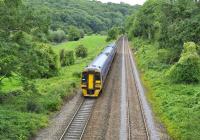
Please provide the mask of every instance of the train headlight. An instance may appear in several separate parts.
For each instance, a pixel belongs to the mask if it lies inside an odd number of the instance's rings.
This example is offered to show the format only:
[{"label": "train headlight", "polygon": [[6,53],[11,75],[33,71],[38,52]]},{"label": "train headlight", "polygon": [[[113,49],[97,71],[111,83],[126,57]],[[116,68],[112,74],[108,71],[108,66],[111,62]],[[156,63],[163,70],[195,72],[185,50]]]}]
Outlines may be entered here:
[{"label": "train headlight", "polygon": [[101,86],[101,84],[97,84],[94,86],[100,88]]}]

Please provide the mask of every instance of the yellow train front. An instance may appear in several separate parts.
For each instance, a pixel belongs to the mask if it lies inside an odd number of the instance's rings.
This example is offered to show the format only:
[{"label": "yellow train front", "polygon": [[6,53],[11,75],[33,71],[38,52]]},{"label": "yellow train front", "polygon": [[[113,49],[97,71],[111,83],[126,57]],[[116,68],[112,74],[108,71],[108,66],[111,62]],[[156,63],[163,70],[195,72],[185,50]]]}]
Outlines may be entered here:
[{"label": "yellow train front", "polygon": [[117,46],[115,44],[111,44],[105,48],[95,59],[91,64],[86,67],[82,73],[82,79],[81,84],[82,92],[83,96],[88,97],[98,97],[102,89],[106,78],[111,66],[113,60],[117,50]]}]

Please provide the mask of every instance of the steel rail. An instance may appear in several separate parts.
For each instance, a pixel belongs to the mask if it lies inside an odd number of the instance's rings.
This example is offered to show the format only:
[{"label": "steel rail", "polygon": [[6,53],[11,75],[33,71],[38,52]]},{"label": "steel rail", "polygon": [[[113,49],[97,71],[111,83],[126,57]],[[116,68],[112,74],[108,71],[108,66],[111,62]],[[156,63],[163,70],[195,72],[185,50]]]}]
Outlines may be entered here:
[{"label": "steel rail", "polygon": [[93,108],[95,103],[95,99],[83,99],[82,101],[75,112],[71,120],[68,125],[65,129],[59,140],[81,140],[82,138],[88,123],[92,113]]},{"label": "steel rail", "polygon": [[132,54],[130,49],[128,45],[127,48],[128,46],[128,52],[129,54],[128,55],[131,67],[131,69],[133,76],[135,83],[134,81],[137,93],[138,101],[139,101],[139,105],[141,112],[142,118],[144,125],[147,138],[147,140],[150,140],[150,138],[148,126],[146,121],[143,107],[142,102],[140,98],[138,87],[136,83],[135,77],[134,74],[133,64],[131,62],[131,56]]},{"label": "steel rail", "polygon": [[[130,113],[130,101],[128,96],[126,96],[127,106],[127,119],[128,125],[127,123],[128,127],[127,125],[128,129],[128,138],[127,136],[128,140],[131,140],[131,128]],[[127,55],[126,55],[125,62],[125,67],[127,72],[126,73],[126,81],[128,81],[128,76],[129,72],[127,66],[128,68],[128,59]],[[127,53],[127,46],[126,48],[124,43],[124,49],[125,49],[124,53],[126,53]],[[125,36],[124,39],[125,41]],[[127,93],[129,92],[128,90]],[[122,54],[124,55],[126,54],[124,54]]]}]

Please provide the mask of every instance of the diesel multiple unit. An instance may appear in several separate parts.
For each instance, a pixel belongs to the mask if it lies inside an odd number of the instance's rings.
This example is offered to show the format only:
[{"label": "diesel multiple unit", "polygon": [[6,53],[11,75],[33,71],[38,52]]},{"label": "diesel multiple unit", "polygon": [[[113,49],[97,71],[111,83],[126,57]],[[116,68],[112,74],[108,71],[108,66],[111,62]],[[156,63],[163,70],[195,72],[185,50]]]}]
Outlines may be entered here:
[{"label": "diesel multiple unit", "polygon": [[97,97],[101,91],[103,86],[109,70],[115,55],[117,50],[117,47],[115,43],[108,45],[96,58],[91,64],[86,67],[82,73],[82,80],[81,84],[82,92],[83,96],[90,97]]}]

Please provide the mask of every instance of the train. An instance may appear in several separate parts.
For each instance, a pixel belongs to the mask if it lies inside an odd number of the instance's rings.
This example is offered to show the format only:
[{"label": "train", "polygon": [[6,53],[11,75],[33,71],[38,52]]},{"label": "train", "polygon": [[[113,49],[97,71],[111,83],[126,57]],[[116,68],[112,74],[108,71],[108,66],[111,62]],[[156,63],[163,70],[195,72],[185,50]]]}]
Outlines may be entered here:
[{"label": "train", "polygon": [[114,58],[117,51],[117,47],[116,43],[112,43],[108,45],[87,67],[85,67],[82,73],[81,83],[82,95],[85,97],[98,97],[101,92],[107,76]]}]

